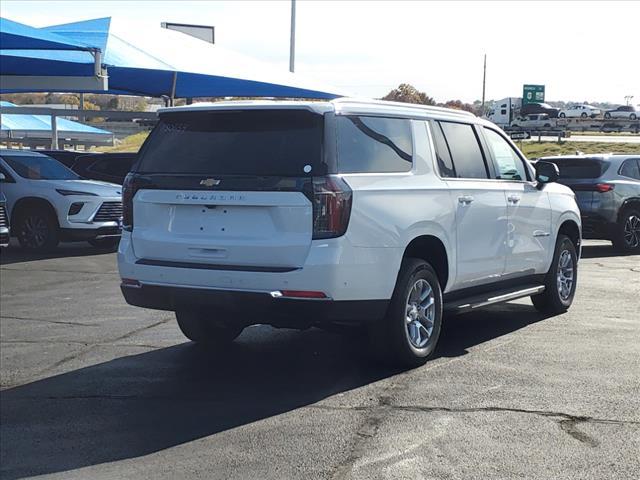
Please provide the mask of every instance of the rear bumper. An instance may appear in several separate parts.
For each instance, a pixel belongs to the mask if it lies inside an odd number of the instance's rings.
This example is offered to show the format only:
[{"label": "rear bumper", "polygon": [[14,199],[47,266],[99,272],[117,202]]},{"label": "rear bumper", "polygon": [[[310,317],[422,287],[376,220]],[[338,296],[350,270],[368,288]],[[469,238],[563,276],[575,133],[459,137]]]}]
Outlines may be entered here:
[{"label": "rear bumper", "polygon": [[609,240],[613,238],[615,231],[616,224],[609,221],[605,218],[596,214],[581,214],[582,230],[582,237],[585,239],[592,239]]},{"label": "rear bumper", "polygon": [[337,301],[350,301],[391,299],[404,249],[353,247],[345,237],[312,242],[304,265],[291,269],[274,269],[260,266],[222,265],[199,265],[192,262],[202,262],[202,259],[185,259],[186,263],[180,262],[163,262],[136,257],[130,233],[124,230],[118,252],[118,266],[121,277],[136,280],[145,285],[176,285],[197,289],[210,289],[227,291],[258,292],[268,293],[279,290],[293,290],[323,292],[327,297]]},{"label": "rear bumper", "polygon": [[254,324],[267,324],[280,327],[305,328],[315,325],[330,324],[357,325],[377,321],[385,316],[388,304],[388,300],[338,301],[327,299],[303,299],[274,298],[267,292],[251,292],[169,285],[153,285],[141,283],[140,286],[121,285],[121,289],[127,303],[135,306],[160,310],[177,311],[184,309],[198,309],[210,311],[213,317],[219,314],[238,322],[243,326]]}]

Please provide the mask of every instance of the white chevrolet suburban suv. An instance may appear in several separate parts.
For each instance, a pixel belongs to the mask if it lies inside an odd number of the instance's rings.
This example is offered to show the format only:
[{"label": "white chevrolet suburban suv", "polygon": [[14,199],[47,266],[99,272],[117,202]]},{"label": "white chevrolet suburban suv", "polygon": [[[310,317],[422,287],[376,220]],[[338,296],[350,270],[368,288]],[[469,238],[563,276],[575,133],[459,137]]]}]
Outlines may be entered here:
[{"label": "white chevrolet suburban suv", "polygon": [[196,342],[219,345],[232,341],[247,326],[258,323],[290,328],[358,326],[368,331],[377,351],[392,362],[412,366],[425,361],[434,351],[441,330],[443,311],[461,312],[530,295],[537,309],[556,314],[568,309],[575,294],[581,237],[580,214],[571,189],[554,182],[558,174],[556,165],[538,161],[536,171],[498,127],[463,111],[388,102],[341,99],[327,102],[233,102],[195,105],[161,110],[159,122],[141,149],[139,160],[125,181],[123,192],[123,233],[118,254],[122,293],[131,305],[174,311],[183,334]]}]

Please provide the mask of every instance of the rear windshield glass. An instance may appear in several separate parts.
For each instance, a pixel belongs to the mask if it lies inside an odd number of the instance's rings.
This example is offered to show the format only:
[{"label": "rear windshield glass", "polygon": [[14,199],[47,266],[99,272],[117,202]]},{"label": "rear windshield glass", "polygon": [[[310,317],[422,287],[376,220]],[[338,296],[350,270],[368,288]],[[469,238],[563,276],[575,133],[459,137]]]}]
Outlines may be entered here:
[{"label": "rear windshield glass", "polygon": [[138,171],[144,173],[184,173],[203,174],[303,176],[325,174],[327,170],[322,162],[323,119],[321,115],[302,110],[241,110],[213,112],[174,112],[161,115],[160,120],[142,149]]},{"label": "rear windshield glass", "polygon": [[77,179],[80,177],[55,159],[42,155],[4,155],[2,157],[17,174],[24,178],[32,180],[72,180]]},{"label": "rear windshield glass", "polygon": [[545,159],[543,160],[556,164],[560,170],[560,179],[592,179],[599,178],[606,171],[608,164],[599,160],[593,159]]}]

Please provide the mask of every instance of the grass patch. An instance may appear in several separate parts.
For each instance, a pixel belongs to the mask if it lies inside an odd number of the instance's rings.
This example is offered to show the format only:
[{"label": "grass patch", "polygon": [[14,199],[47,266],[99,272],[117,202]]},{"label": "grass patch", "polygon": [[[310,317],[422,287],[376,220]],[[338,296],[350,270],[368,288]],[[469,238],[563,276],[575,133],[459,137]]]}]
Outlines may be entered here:
[{"label": "grass patch", "polygon": [[573,141],[559,142],[518,142],[516,143],[521,150],[528,158],[533,159],[544,156],[561,155],[569,155],[576,154],[577,151],[587,154],[620,153],[627,154],[633,153],[640,154],[640,144],[626,143],[586,142]]},{"label": "grass patch", "polygon": [[632,132],[623,131],[625,132],[612,132],[590,131],[572,131],[570,136],[620,136],[627,137],[625,136],[636,137],[640,135]]},{"label": "grass patch", "polygon": [[137,152],[140,148],[142,144],[150,133],[149,131],[143,131],[130,136],[126,137],[122,140],[116,141],[116,145],[109,147],[99,147],[94,150],[100,152],[110,152],[114,153],[129,152]]}]

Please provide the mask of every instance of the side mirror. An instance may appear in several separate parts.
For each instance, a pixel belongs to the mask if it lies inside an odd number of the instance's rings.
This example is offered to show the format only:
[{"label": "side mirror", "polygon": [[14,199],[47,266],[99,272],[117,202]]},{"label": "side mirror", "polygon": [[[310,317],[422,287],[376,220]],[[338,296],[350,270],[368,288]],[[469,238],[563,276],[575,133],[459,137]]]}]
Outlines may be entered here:
[{"label": "side mirror", "polygon": [[536,179],[540,188],[547,183],[556,182],[560,176],[559,169],[557,165],[553,163],[544,161],[539,161],[535,163]]}]

